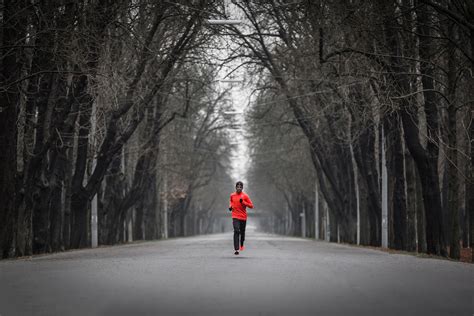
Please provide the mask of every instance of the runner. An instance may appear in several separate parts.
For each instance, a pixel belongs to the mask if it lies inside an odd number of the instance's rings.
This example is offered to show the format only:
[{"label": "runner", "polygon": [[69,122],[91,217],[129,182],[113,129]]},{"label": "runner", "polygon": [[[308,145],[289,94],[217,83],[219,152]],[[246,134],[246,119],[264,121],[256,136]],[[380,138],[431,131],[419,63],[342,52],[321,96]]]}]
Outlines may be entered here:
[{"label": "runner", "polygon": [[[244,251],[245,230],[247,217],[246,207],[253,208],[253,204],[248,195],[242,192],[243,188],[243,184],[240,180],[235,185],[236,191],[230,195],[230,202],[229,209],[232,213],[233,226],[234,230],[234,254],[237,255],[239,254],[239,250]],[[239,245],[239,236],[240,238],[240,248]]]}]

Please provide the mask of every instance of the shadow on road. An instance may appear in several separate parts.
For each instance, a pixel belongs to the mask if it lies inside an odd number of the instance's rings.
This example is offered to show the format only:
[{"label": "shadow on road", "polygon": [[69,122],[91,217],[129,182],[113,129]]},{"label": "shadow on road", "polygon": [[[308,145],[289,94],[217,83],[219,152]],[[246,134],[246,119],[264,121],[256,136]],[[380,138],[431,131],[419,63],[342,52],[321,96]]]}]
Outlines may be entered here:
[{"label": "shadow on road", "polygon": [[222,259],[229,259],[233,260],[240,259],[255,259],[251,257],[239,256],[241,255],[237,256],[233,255],[235,256],[223,256],[219,258]]}]

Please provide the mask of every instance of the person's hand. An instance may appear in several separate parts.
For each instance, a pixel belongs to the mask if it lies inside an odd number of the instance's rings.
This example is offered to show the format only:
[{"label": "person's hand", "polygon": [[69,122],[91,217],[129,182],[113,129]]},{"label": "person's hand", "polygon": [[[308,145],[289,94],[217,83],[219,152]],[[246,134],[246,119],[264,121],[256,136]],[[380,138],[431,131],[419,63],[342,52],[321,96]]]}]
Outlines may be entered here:
[{"label": "person's hand", "polygon": [[241,197],[240,202],[241,203],[243,203],[243,199]]},{"label": "person's hand", "polygon": [[232,211],[232,207],[229,207],[229,211]]}]

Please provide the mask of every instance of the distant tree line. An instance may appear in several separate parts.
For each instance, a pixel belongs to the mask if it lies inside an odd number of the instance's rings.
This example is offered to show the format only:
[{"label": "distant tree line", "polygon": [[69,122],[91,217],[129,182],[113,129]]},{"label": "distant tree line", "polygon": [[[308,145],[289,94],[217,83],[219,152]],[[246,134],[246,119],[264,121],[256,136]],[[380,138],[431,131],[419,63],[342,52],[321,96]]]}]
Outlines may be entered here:
[{"label": "distant tree line", "polygon": [[[299,235],[304,228],[307,236],[314,236],[318,222],[318,238],[376,246],[382,246],[382,211],[387,204],[388,247],[392,248],[460,258],[460,247],[473,246],[474,194],[473,154],[474,126],[474,2],[465,0],[335,1],[245,1],[233,1],[246,25],[226,27],[235,40],[234,54],[228,60],[243,58],[250,68],[255,86],[253,105],[249,120],[252,154],[253,187],[257,187],[260,197],[274,197],[256,201],[256,205],[271,200],[266,204],[274,216],[265,226],[268,231]],[[318,199],[319,219],[314,219],[316,195]],[[303,218],[299,213],[305,213],[305,228],[300,224]],[[384,187],[388,197],[384,204]]]}]

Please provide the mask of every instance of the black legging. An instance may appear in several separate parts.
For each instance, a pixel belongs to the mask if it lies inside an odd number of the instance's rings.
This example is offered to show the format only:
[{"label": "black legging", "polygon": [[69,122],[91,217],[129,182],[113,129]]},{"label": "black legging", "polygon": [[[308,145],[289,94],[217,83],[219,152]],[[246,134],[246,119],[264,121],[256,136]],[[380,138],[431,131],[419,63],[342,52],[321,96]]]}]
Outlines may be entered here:
[{"label": "black legging", "polygon": [[240,246],[243,246],[245,238],[245,233],[246,221],[233,218],[234,238],[234,248],[236,251],[239,250],[239,234],[240,236]]}]

